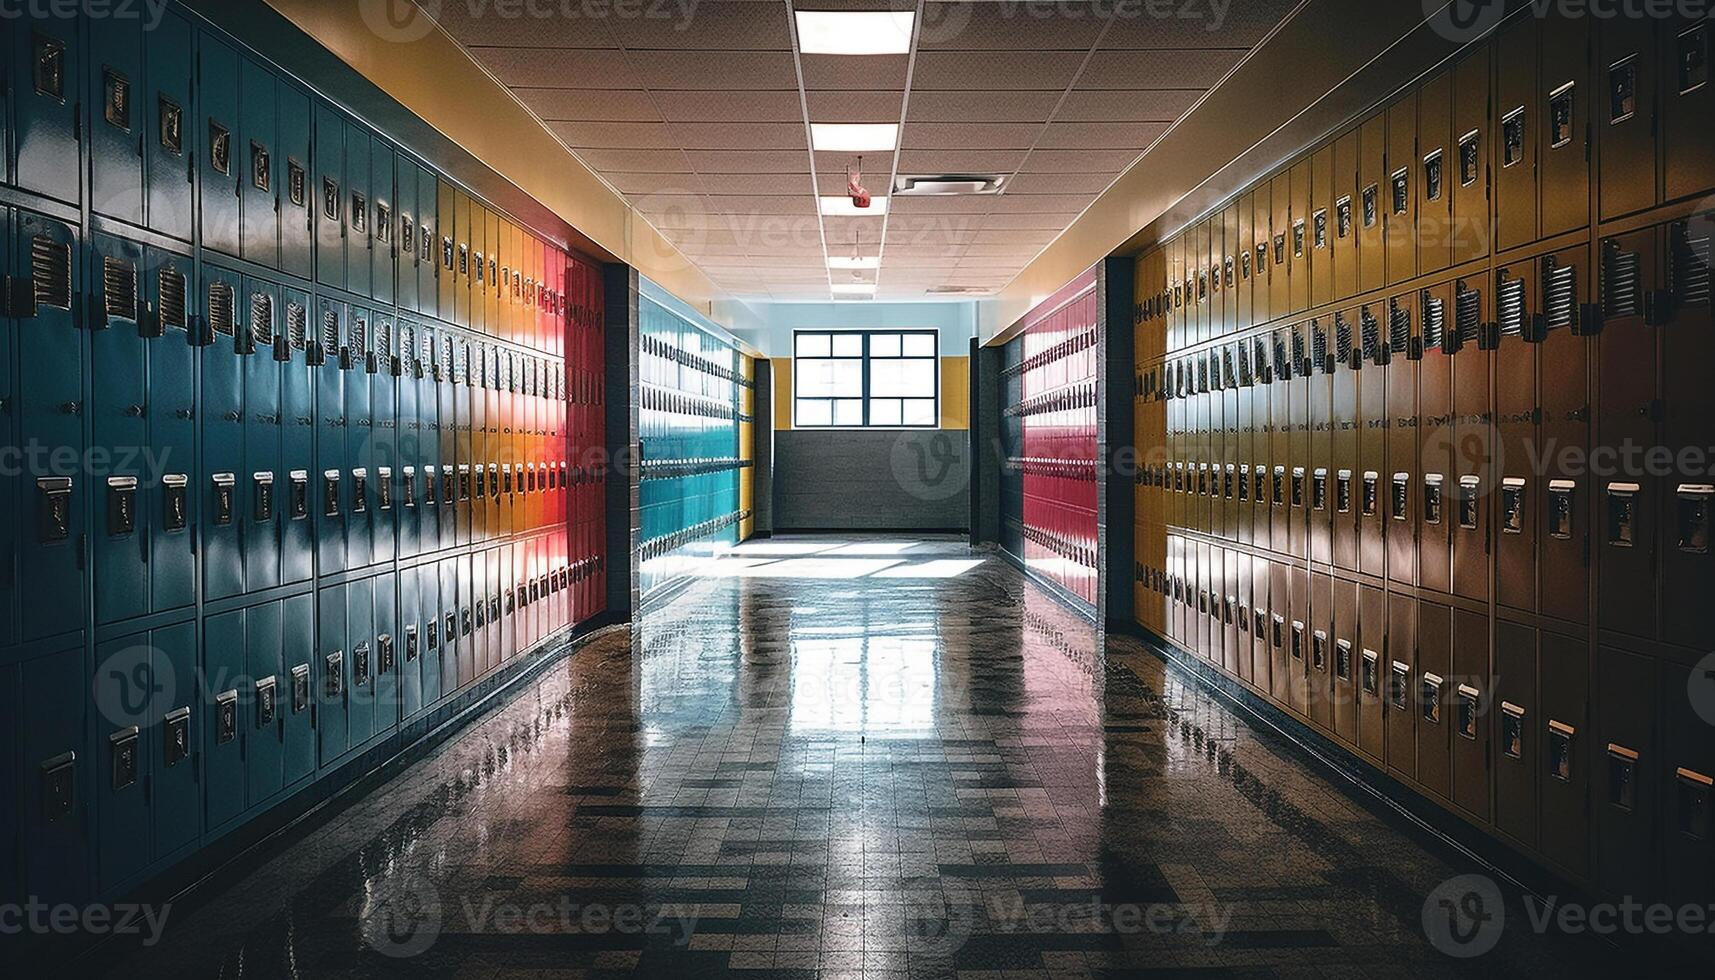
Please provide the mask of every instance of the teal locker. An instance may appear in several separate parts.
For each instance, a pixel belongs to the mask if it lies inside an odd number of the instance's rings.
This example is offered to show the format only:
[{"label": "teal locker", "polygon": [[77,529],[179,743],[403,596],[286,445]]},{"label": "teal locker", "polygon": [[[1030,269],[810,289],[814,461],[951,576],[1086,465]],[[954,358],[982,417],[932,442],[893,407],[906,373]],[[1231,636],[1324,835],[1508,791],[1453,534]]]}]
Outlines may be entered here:
[{"label": "teal locker", "polygon": [[[317,101],[314,110],[314,172],[317,176],[314,190],[316,279],[322,283],[342,290],[346,285],[346,241],[344,169],[346,124],[343,116],[331,106]],[[330,350],[327,354],[332,357],[338,352]]]},{"label": "teal locker", "polygon": [[192,29],[186,17],[168,10],[154,29],[144,32],[147,86],[141,103],[135,110],[143,130],[147,225],[151,230],[187,242],[192,239],[194,164],[198,137],[194,126],[188,126],[193,102]]},{"label": "teal locker", "polygon": [[[438,620],[440,675],[437,694],[443,698],[453,694],[460,688],[459,659],[460,645],[457,634],[457,613],[459,600],[456,559],[448,558],[426,568],[434,569],[438,582],[438,599],[434,613]],[[429,639],[436,639],[433,631]]]},{"label": "teal locker", "polygon": [[93,701],[95,708],[95,737],[96,859],[100,891],[114,893],[133,881],[152,859],[148,789],[149,779],[143,737],[155,708],[153,690],[157,684],[149,633],[139,633],[96,645]]},{"label": "teal locker", "polygon": [[396,325],[390,310],[377,311],[372,327],[373,350],[368,362],[377,368],[370,378],[370,425],[369,429],[372,500],[372,561],[379,563],[392,562],[396,554],[397,527],[400,513],[398,482],[400,471],[397,425],[398,416],[399,362],[395,355]]},{"label": "teal locker", "polygon": [[428,316],[440,316],[438,278],[442,271],[439,252],[439,235],[451,232],[439,230],[438,195],[438,178],[434,171],[426,165],[417,170],[418,227],[417,232],[417,271],[418,310]]},{"label": "teal locker", "polygon": [[461,540],[458,534],[458,486],[456,468],[461,458],[459,450],[459,405],[454,338],[450,329],[440,331],[440,352],[439,369],[435,377],[437,389],[440,479],[438,499],[439,544],[442,549],[452,547]]},{"label": "teal locker", "polygon": [[276,122],[278,143],[274,161],[278,186],[274,192],[279,203],[280,247],[280,268],[289,275],[308,280],[314,275],[315,210],[317,195],[310,169],[312,158],[312,115],[309,95],[283,79],[276,79]]},{"label": "teal locker", "polygon": [[238,609],[206,618],[204,622],[201,696],[203,713],[201,770],[204,824],[211,836],[230,830],[245,810],[246,778],[241,730],[240,685],[246,683],[246,610]]},{"label": "teal locker", "polygon": [[402,319],[396,326],[401,373],[394,383],[396,391],[396,418],[393,433],[394,459],[397,483],[394,503],[398,554],[403,560],[417,555],[421,509],[420,504],[421,419],[419,413],[416,349],[417,329],[414,323]]},{"label": "teal locker", "polygon": [[[0,184],[11,184],[11,117],[9,111],[0,111]],[[14,894],[15,870],[12,863],[16,855],[0,855],[0,895],[9,899]],[[0,51],[6,51],[9,58],[15,57],[16,52],[14,36],[14,28],[10,19],[0,19]],[[0,813],[0,819],[6,819],[9,815]],[[0,825],[10,830],[11,823]]]},{"label": "teal locker", "polygon": [[395,208],[397,213],[396,227],[392,233],[395,278],[397,297],[396,302],[401,311],[420,312],[419,269],[424,260],[418,244],[420,211],[418,201],[419,168],[411,158],[401,151],[396,160]]},{"label": "teal locker", "polygon": [[286,334],[280,370],[281,461],[276,483],[274,506],[279,513],[281,581],[288,584],[308,581],[314,573],[315,436],[317,423],[315,396],[318,369],[308,363],[311,299],[307,292],[289,286],[283,290],[284,308],[282,327]]},{"label": "teal locker", "polygon": [[197,97],[202,111],[199,196],[203,247],[233,256],[241,255],[240,222],[241,167],[236,132],[239,121],[239,58],[232,48],[205,31],[199,37]]},{"label": "teal locker", "polygon": [[287,493],[287,480],[281,466],[282,453],[281,364],[275,358],[275,339],[278,335],[282,295],[279,285],[253,277],[246,277],[245,322],[238,328],[247,338],[244,348],[249,352],[241,357],[244,378],[244,463],[240,478],[246,484],[247,507],[239,518],[244,568],[244,591],[254,593],[280,585],[280,545],[283,495]]},{"label": "teal locker", "polygon": [[316,766],[316,742],[315,709],[317,690],[314,681],[314,663],[317,658],[315,597],[309,593],[282,599],[282,672],[278,697],[283,729],[282,779],[289,788],[312,774]]},{"label": "teal locker", "polygon": [[[15,537],[20,532],[16,473],[0,472],[0,557],[0,594],[0,646],[15,641],[17,620],[16,593]],[[16,405],[14,362],[17,326],[7,310],[0,308],[0,403]],[[0,207],[0,269],[10,274],[12,245],[10,208]],[[20,445],[14,426],[15,412],[2,412],[0,416],[0,441],[7,445]],[[0,888],[13,879],[9,876],[0,874]],[[7,41],[9,34],[0,33],[0,42]],[[5,157],[4,144],[0,144],[0,158]]]},{"label": "teal locker", "polygon": [[490,345],[479,341],[470,344],[471,364],[468,386],[470,459],[472,468],[472,492],[469,508],[472,541],[480,543],[489,537],[489,497],[487,485],[487,465],[489,461],[488,413],[486,379]]},{"label": "teal locker", "polygon": [[77,231],[59,221],[22,211],[16,213],[15,275],[22,280],[24,306],[16,322],[17,392],[20,446],[39,446],[46,451],[28,454],[18,479],[20,520],[16,567],[30,571],[18,578],[21,639],[30,640],[66,632],[82,625],[84,595],[80,556],[89,478],[66,459],[81,460],[85,446],[83,379],[84,343],[76,328],[83,313],[77,304],[83,295],[78,266],[79,243]]},{"label": "teal locker", "polygon": [[397,729],[401,715],[401,699],[400,628],[398,612],[399,575],[386,573],[373,578],[373,620],[371,626],[374,663],[372,736],[388,734]]},{"label": "teal locker", "polygon": [[21,664],[21,709],[18,714],[21,750],[21,842],[22,892],[46,902],[78,901],[89,891],[88,837],[91,814],[88,795],[96,767],[86,744],[86,711],[90,688],[82,649],[74,648],[37,657]]},{"label": "teal locker", "polygon": [[347,215],[345,288],[359,296],[369,296],[372,292],[372,265],[374,202],[371,192],[372,141],[368,129],[359,123],[347,120],[345,142],[345,177],[348,187],[346,198]]},{"label": "teal locker", "polygon": [[398,605],[394,627],[398,675],[397,686],[400,720],[404,721],[414,718],[424,706],[424,673],[429,663],[422,648],[420,574],[418,568],[403,568],[398,575]]},{"label": "teal locker", "polygon": [[275,77],[268,68],[248,58],[243,58],[239,67],[240,114],[238,134],[235,141],[235,169],[239,170],[238,191],[241,212],[240,237],[242,257],[250,261],[271,268],[280,265],[280,168]]},{"label": "teal locker", "polygon": [[205,344],[201,347],[199,415],[201,430],[202,513],[203,597],[208,600],[230,597],[243,592],[243,560],[241,528],[246,516],[245,502],[248,477],[244,472],[244,355],[239,354],[239,304],[245,295],[243,278],[233,271],[204,265],[204,312],[193,333]]},{"label": "teal locker", "polygon": [[372,199],[370,219],[370,274],[371,292],[378,304],[387,305],[395,304],[395,274],[398,239],[398,200],[395,195],[395,151],[378,138],[372,142],[370,166],[370,191]]},{"label": "teal locker", "polygon": [[11,178],[19,188],[74,204],[80,201],[81,147],[78,130],[82,56],[77,30],[78,21],[69,19],[50,20],[38,18],[14,27],[9,89],[12,94],[14,155]]},{"label": "teal locker", "polygon": [[349,673],[347,662],[348,640],[346,632],[346,585],[321,588],[318,599],[316,623],[318,634],[317,659],[315,663],[313,693],[316,705],[314,723],[318,740],[320,766],[325,769],[337,761],[346,752],[349,729],[348,717]]},{"label": "teal locker", "polygon": [[199,717],[198,666],[195,622],[154,629],[151,638],[154,705],[143,737],[149,759],[150,787],[154,822],[153,839],[155,860],[166,860],[197,843],[201,832],[197,753],[198,726],[206,722],[206,716]]},{"label": "teal locker", "polygon": [[282,608],[280,602],[269,602],[246,610],[245,648],[246,672],[241,697],[243,709],[239,720],[245,766],[245,806],[251,812],[280,793],[283,787],[286,689],[289,685],[283,674],[283,633]]},{"label": "teal locker", "polygon": [[367,566],[373,561],[371,543],[374,503],[373,420],[371,414],[371,376],[374,363],[370,351],[371,310],[352,305],[349,314],[345,351],[341,358],[345,369],[344,389],[346,429],[346,469],[349,482],[349,510],[346,522],[347,567],[355,569]]},{"label": "teal locker", "polygon": [[200,496],[191,485],[191,477],[196,471],[196,349],[190,344],[189,301],[194,294],[194,265],[189,258],[150,247],[146,253],[144,328],[149,390],[147,404],[149,466],[156,478],[144,482],[139,507],[150,527],[148,538],[150,608],[156,612],[190,606],[196,599],[194,539]]},{"label": "teal locker", "polygon": [[375,579],[356,579],[346,584],[346,648],[348,652],[350,695],[347,702],[349,731],[348,746],[355,748],[367,742],[375,734],[376,706],[377,698],[374,605]]},{"label": "teal locker", "polygon": [[89,17],[88,91],[93,109],[89,114],[90,206],[95,213],[138,225],[144,222],[143,121],[135,101],[144,88],[143,34],[138,18]]},{"label": "teal locker", "polygon": [[317,413],[316,448],[316,465],[309,475],[312,493],[310,506],[315,524],[317,574],[324,575],[341,571],[348,567],[346,552],[345,473],[346,457],[345,375],[342,348],[346,316],[345,304],[321,296],[306,356],[315,376],[315,401]]},{"label": "teal locker", "polygon": [[93,236],[90,275],[95,292],[90,306],[92,374],[101,381],[91,387],[92,448],[106,456],[107,464],[96,488],[97,519],[93,531],[95,621],[102,625],[140,616],[149,611],[149,553],[150,521],[141,508],[145,470],[142,453],[149,447],[145,363],[145,340],[140,330],[142,298],[139,279],[144,257],[144,246],[105,235]]}]

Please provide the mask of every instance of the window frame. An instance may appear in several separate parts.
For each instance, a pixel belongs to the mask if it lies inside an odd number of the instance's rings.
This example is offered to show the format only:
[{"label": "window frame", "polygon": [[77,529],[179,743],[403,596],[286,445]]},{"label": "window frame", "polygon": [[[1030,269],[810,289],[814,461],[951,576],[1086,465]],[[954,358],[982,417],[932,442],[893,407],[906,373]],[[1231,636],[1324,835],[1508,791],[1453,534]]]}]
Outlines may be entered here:
[{"label": "window frame", "polygon": [[[931,431],[941,429],[942,382],[939,331],[935,328],[913,327],[891,328],[794,328],[792,332],[792,428],[819,431],[906,430]],[[851,357],[820,356],[802,357],[799,353],[801,339],[806,336],[841,336],[860,336],[861,347],[856,359],[860,362],[861,388],[856,398],[860,401],[863,421],[857,424],[809,424],[799,421],[799,405],[802,400],[830,401],[849,400],[853,395],[842,398],[800,395],[799,372],[801,361],[831,360],[851,360]],[[933,363],[933,395],[877,396],[872,394],[873,365],[876,360],[887,361],[912,360],[928,360]],[[919,399],[932,397],[932,422],[925,424],[884,424],[871,422],[872,402],[878,399]],[[903,352],[903,337],[916,335],[931,337],[933,353],[925,357],[871,357],[871,340],[877,336],[900,336]]]}]

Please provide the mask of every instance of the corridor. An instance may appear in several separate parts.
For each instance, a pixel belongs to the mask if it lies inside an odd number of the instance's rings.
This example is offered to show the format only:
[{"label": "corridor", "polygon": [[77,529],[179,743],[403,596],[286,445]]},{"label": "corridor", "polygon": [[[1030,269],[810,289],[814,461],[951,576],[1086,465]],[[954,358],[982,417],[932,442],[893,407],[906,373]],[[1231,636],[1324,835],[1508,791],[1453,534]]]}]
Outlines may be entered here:
[{"label": "corridor", "polygon": [[272,853],[172,908],[159,945],[97,951],[113,975],[194,977],[315,975],[888,977],[1373,976],[1574,976],[1610,964],[1610,950],[1592,941],[1533,935],[1523,907],[1509,894],[1505,928],[1432,946],[1425,899],[1455,876],[1480,871],[1431,839],[1375,812],[1274,736],[1262,733],[1130,638],[1110,638],[1103,659],[1089,625],[998,558],[954,540],[783,537],[750,543],[699,567],[689,587],[643,616],[633,652],[624,626],[607,630],[511,693],[509,703]]}]

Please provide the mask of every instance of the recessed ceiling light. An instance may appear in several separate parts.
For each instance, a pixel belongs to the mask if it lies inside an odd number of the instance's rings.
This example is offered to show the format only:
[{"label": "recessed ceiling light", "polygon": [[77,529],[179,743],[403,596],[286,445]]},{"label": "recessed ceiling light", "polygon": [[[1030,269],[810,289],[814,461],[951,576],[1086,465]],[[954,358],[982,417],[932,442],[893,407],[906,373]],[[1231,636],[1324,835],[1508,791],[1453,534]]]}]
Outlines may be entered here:
[{"label": "recessed ceiling light", "polygon": [[874,269],[879,267],[879,256],[829,256],[827,263],[828,268],[844,270]]},{"label": "recessed ceiling light", "polygon": [[801,11],[795,11],[800,52],[804,54],[863,55],[905,54],[909,52],[915,13],[910,11],[875,12],[827,11]]},{"label": "recessed ceiling light", "polygon": [[875,293],[877,287],[875,283],[833,283],[831,287],[831,292],[836,295],[871,295]]},{"label": "recessed ceiling light", "polygon": [[850,197],[843,195],[826,195],[819,198],[821,214],[833,216],[880,216],[886,213],[888,199],[884,197],[873,197],[869,208],[859,208],[854,205]]},{"label": "recessed ceiling light", "polygon": [[812,148],[817,151],[850,152],[854,153],[892,151],[897,143],[898,123],[856,124],[810,123]]}]

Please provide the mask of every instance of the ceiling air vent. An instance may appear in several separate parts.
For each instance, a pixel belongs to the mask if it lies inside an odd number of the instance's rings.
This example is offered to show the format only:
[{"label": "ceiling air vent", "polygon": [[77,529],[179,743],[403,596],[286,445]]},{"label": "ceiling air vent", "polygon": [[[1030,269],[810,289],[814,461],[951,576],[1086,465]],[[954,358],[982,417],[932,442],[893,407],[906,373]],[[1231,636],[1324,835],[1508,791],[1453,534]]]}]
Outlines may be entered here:
[{"label": "ceiling air vent", "polygon": [[991,195],[1000,193],[1003,177],[995,175],[945,174],[941,175],[900,175],[895,179],[894,195],[917,196]]},{"label": "ceiling air vent", "polygon": [[956,295],[985,294],[991,291],[987,287],[964,285],[945,284],[928,287],[925,293],[935,295]]}]

